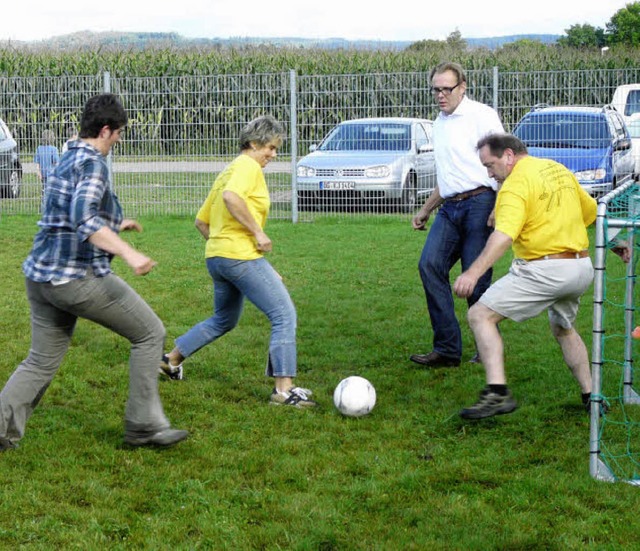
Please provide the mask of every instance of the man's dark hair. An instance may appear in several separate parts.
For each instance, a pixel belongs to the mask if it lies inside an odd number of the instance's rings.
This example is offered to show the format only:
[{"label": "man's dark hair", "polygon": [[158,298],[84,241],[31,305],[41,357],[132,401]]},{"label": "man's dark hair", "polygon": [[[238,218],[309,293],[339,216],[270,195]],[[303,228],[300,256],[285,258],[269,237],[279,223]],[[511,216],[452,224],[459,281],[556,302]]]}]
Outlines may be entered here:
[{"label": "man's dark hair", "polygon": [[128,117],[119,99],[115,94],[107,93],[91,97],[86,103],[81,117],[79,138],[97,138],[101,129],[105,126],[114,131],[127,125]]},{"label": "man's dark hair", "polygon": [[528,153],[526,145],[518,138],[512,134],[504,133],[493,133],[485,136],[478,141],[477,146],[477,151],[484,147],[488,147],[492,155],[499,158],[503,156],[505,149],[511,149],[516,154],[526,154]]}]

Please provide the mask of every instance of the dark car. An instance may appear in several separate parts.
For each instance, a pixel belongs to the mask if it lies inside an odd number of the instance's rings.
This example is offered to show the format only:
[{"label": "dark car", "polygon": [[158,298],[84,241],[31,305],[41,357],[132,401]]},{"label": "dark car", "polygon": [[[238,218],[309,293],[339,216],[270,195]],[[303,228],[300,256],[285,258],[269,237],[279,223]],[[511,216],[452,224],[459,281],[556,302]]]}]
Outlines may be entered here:
[{"label": "dark car", "polygon": [[22,166],[20,162],[17,143],[13,138],[7,126],[4,121],[0,119],[0,198],[15,198],[19,197],[22,179]]},{"label": "dark car", "polygon": [[434,190],[436,183],[435,159],[431,136],[432,122],[425,119],[396,117],[392,118],[370,118],[345,121],[334,127],[319,145],[311,147],[311,153],[300,159],[297,165],[297,183],[299,207],[303,209],[328,206],[345,200],[354,205],[371,204],[389,206],[409,213]]},{"label": "dark car", "polygon": [[601,195],[613,189],[634,172],[634,161],[631,149],[632,144],[629,132],[621,115],[610,106],[600,107],[569,106],[553,107],[538,105],[525,115],[514,129],[514,134],[524,142],[532,156],[553,159],[564,165],[573,172],[582,186],[592,195]]}]

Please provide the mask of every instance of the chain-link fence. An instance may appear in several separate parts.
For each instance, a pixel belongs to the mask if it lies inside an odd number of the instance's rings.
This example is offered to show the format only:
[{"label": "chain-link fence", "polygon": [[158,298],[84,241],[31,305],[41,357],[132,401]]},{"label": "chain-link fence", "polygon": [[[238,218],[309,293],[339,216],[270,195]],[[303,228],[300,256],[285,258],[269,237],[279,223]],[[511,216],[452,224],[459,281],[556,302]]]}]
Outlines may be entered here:
[{"label": "chain-link fence", "polygon": [[[288,135],[276,160],[266,170],[273,203],[270,217],[294,220],[311,218],[320,212],[340,216],[390,212],[377,203],[366,209],[358,208],[358,193],[349,193],[351,202],[341,204],[328,202],[309,210],[300,210],[298,205],[296,163],[337,124],[350,119],[380,117],[412,117],[434,119],[439,112],[436,103],[429,91],[428,72],[336,75],[298,75],[292,71],[285,73],[246,75],[221,75],[156,78],[115,77],[107,73],[84,77],[0,77],[0,114],[18,142],[23,170],[18,197],[0,199],[2,213],[37,214],[40,204],[41,187],[33,157],[45,130],[53,130],[59,150],[71,129],[77,128],[82,107],[89,96],[109,90],[121,96],[131,119],[123,141],[115,150],[111,160],[116,190],[128,216],[163,214],[194,215],[219,171],[238,153],[237,139],[242,126],[258,115],[270,113],[284,124]],[[640,82],[640,69],[502,73],[495,69],[468,71],[467,94],[472,98],[496,107],[508,131],[534,106],[539,104],[597,106],[608,104],[616,87],[622,84]]]}]

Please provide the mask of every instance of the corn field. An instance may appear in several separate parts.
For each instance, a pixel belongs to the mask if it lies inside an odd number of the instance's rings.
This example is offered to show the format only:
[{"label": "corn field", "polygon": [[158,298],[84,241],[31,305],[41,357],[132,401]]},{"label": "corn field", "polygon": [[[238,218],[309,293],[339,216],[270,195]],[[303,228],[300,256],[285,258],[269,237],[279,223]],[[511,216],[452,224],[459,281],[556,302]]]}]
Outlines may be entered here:
[{"label": "corn field", "polygon": [[[38,213],[40,192],[32,161],[43,130],[53,130],[60,148],[70,127],[77,127],[81,111],[87,97],[108,90],[121,96],[130,118],[126,136],[113,155],[114,178],[127,214],[194,214],[217,173],[238,151],[237,138],[241,127],[254,117],[268,112],[285,124],[288,136],[268,179],[275,199],[272,217],[296,219],[291,191],[295,188],[295,162],[309,151],[309,146],[319,142],[335,124],[351,118],[393,116],[436,118],[438,111],[429,89],[429,69],[447,53],[467,67],[468,96],[496,107],[508,131],[535,104],[601,106],[610,102],[614,89],[621,84],[640,81],[640,68],[630,64],[631,54],[623,49],[609,57],[590,58],[593,68],[556,70],[504,70],[518,59],[517,47],[501,53],[409,52],[329,52],[269,51],[179,52],[157,51],[56,55],[0,51],[0,116],[8,125],[18,142],[24,169],[22,192],[18,199],[0,201],[3,213]],[[545,48],[533,65],[568,64],[568,60],[560,61],[558,49]],[[586,54],[575,54],[573,63],[588,65]],[[624,68],[607,68],[613,58]],[[495,64],[477,68],[482,62]],[[338,70],[339,64],[352,71]]]}]

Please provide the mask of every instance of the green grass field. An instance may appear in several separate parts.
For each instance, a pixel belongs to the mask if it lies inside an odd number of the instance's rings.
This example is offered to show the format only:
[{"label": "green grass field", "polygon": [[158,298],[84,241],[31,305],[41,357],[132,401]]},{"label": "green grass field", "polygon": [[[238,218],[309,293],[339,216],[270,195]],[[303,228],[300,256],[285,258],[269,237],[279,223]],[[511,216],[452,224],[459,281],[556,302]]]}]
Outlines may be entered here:
[{"label": "green grass field", "polygon": [[[299,312],[299,385],[311,387],[322,407],[310,412],[269,406],[270,381],[263,376],[270,327],[262,314],[249,304],[237,329],[186,361],[186,380],[159,382],[165,410],[175,426],[191,430],[191,439],[169,450],[127,449],[122,446],[122,419],[127,392],[128,342],[83,320],[58,375],[32,417],[19,449],[0,454],[0,549],[291,549],[318,550],[473,549],[637,549],[640,544],[638,517],[640,490],[630,485],[596,482],[589,475],[589,422],[580,402],[580,394],[550,334],[545,315],[524,324],[503,323],[509,381],[520,408],[512,414],[477,422],[463,422],[456,412],[474,401],[485,380],[482,366],[466,363],[473,352],[471,334],[464,322],[465,361],[459,369],[421,370],[408,361],[409,354],[431,350],[431,333],[416,265],[426,234],[412,231],[408,219],[319,219],[310,224],[270,223],[266,229],[275,244],[269,259],[283,276]],[[143,218],[144,233],[125,236],[159,263],[149,276],[135,279],[119,259],[113,268],[142,294],[166,323],[169,348],[174,338],[211,313],[211,283],[203,263],[203,243],[189,218]],[[0,328],[3,353],[0,368],[1,386],[28,352],[30,336],[28,309],[20,266],[31,245],[37,218],[5,215],[0,218]],[[341,379],[354,373],[368,378],[376,388],[379,401],[371,414],[358,419],[342,418],[332,405],[332,390]],[[590,292],[584,299],[577,326],[590,348],[592,304]],[[507,271],[508,257],[497,266],[496,276]],[[460,318],[464,320],[466,305],[457,300]]]}]

